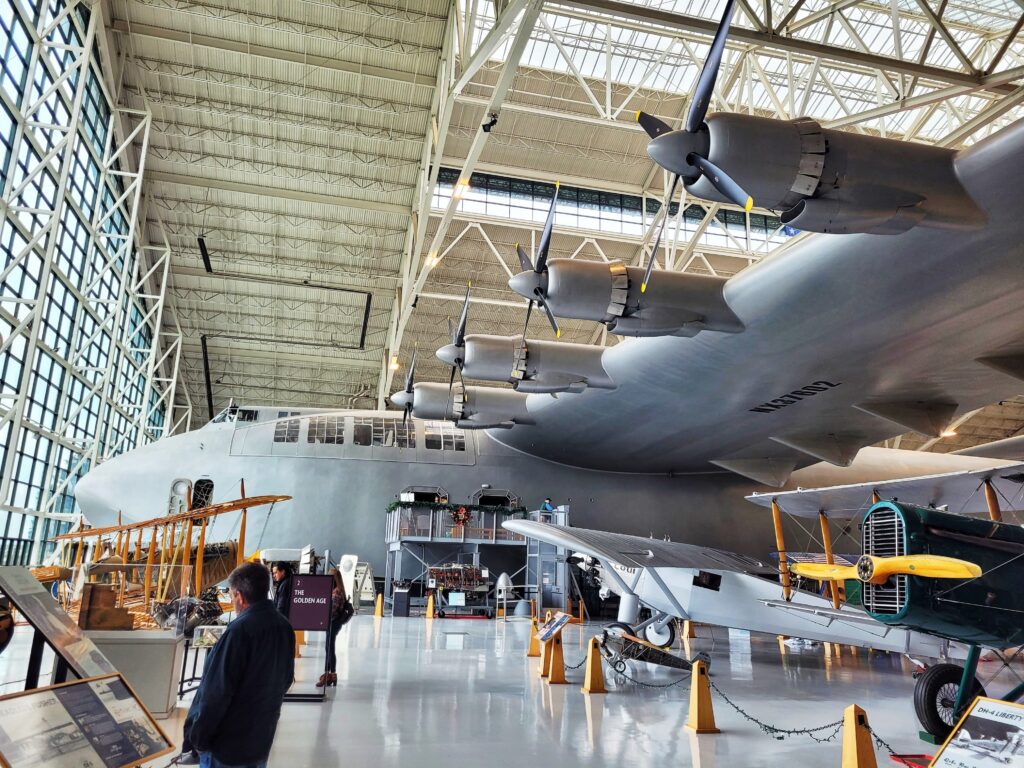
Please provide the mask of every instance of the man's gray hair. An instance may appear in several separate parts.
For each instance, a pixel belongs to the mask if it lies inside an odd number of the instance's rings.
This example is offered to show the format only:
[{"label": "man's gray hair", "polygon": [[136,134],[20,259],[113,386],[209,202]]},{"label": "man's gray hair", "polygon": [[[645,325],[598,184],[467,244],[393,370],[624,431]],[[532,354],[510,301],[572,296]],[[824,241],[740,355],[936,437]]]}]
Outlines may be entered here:
[{"label": "man's gray hair", "polygon": [[248,604],[267,599],[270,588],[270,575],[268,569],[260,563],[248,562],[242,564],[232,571],[228,578],[229,587],[242,597]]}]

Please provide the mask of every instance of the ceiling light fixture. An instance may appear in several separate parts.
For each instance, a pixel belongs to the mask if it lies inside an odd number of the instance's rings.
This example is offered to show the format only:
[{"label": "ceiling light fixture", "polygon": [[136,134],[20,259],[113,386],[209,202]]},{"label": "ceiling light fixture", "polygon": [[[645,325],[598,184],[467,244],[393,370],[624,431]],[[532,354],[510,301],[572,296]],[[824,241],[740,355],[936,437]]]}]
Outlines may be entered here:
[{"label": "ceiling light fixture", "polygon": [[398,370],[399,366],[399,361],[397,355],[393,355],[390,362],[389,366],[390,370],[394,371]]}]

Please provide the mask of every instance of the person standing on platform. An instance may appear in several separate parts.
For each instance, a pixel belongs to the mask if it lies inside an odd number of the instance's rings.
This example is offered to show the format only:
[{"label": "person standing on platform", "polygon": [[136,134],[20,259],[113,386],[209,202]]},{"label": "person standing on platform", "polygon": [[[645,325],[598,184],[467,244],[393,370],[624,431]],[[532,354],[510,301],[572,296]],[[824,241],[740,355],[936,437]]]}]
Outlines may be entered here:
[{"label": "person standing on platform", "polygon": [[334,585],[332,591],[329,638],[327,644],[327,670],[321,676],[316,684],[317,687],[336,686],[337,682],[336,665],[337,667],[336,639],[341,629],[354,616],[354,608],[347,595],[341,575],[337,568],[332,568],[329,574],[334,578]]},{"label": "person standing on platform", "polygon": [[548,512],[555,511],[555,507],[552,502],[551,498],[546,497],[540,508],[540,511]]},{"label": "person standing on platform", "polygon": [[270,570],[274,583],[274,604],[278,610],[285,618],[289,619],[292,589],[292,568],[290,564],[285,562],[275,562]]},{"label": "person standing on platform", "polygon": [[229,592],[236,616],[207,656],[202,679],[186,718],[185,737],[198,752],[200,768],[266,768],[285,694],[293,683],[295,636],[290,624],[269,599],[270,577],[265,566],[258,563],[244,563],[233,571],[228,578]]}]

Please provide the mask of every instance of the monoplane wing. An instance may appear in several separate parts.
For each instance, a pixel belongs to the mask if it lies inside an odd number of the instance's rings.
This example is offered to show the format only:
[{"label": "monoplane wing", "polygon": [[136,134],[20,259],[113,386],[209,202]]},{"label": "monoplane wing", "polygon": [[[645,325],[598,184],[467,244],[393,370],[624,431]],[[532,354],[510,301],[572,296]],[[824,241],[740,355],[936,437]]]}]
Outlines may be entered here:
[{"label": "monoplane wing", "polygon": [[778,573],[778,567],[740,554],[694,545],[610,532],[562,526],[530,520],[508,520],[503,523],[504,527],[517,533],[627,568],[656,568],[669,567],[713,571],[725,571],[758,575],[773,575]]},{"label": "monoplane wing", "polygon": [[870,508],[873,493],[877,493],[880,498],[902,501],[924,507],[947,508],[949,512],[968,515],[983,514],[989,512],[984,483],[990,483],[1001,507],[1016,508],[1024,497],[1024,462],[983,469],[893,480],[771,493],[755,493],[746,497],[749,501],[768,508],[774,498],[782,510],[794,516],[817,517],[822,510],[831,517],[850,518],[858,516]]}]

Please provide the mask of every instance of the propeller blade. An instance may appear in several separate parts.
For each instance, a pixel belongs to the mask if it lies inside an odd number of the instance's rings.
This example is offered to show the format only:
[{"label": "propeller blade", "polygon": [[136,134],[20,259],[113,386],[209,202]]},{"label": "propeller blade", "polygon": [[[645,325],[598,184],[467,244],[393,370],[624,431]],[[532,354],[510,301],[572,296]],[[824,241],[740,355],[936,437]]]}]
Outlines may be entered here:
[{"label": "propeller blade", "polygon": [[414,351],[407,374],[406,379],[405,392],[411,394],[413,393],[413,386],[417,352],[418,350],[414,349]]},{"label": "propeller blade", "polygon": [[[860,573],[862,580],[877,584],[884,583],[893,575],[910,575],[928,578],[945,579],[968,579],[980,577],[983,569],[971,562],[949,557],[933,555],[909,555],[894,557],[870,557],[874,570]],[[858,564],[859,570],[865,571],[861,566],[862,557]]]},{"label": "propeller blade", "polygon": [[790,565],[790,570],[799,575],[819,581],[843,581],[858,578],[856,566],[849,566],[812,563],[796,563]]},{"label": "propeller blade", "polygon": [[468,318],[468,312],[470,300],[471,283],[467,288],[463,307],[458,326],[452,342],[455,347],[463,347],[465,342],[465,335]]},{"label": "propeller blade", "polygon": [[404,426],[407,422],[408,418],[412,409],[412,404],[407,404],[403,410],[403,417],[402,422]]},{"label": "propeller blade", "polygon": [[675,175],[669,195],[664,217],[653,247],[651,253],[641,286],[641,293],[644,293],[651,279],[654,266],[656,262],[656,254],[669,217],[669,210],[680,175]]},{"label": "propeller blade", "polygon": [[456,374],[456,371],[459,366],[453,366],[451,372],[450,376],[448,393],[445,411],[445,415],[449,413],[452,405],[452,399],[454,379]]},{"label": "propeller blade", "polygon": [[658,118],[642,111],[636,112],[636,122],[638,122],[652,140],[657,137],[672,130],[670,126]]},{"label": "propeller blade", "polygon": [[520,261],[521,271],[525,272],[534,270],[534,266],[529,256],[518,242],[516,244],[516,249],[519,260]]},{"label": "propeller blade", "polygon": [[722,58],[734,8],[734,0],[727,0],[724,12],[698,80],[694,91],[685,124],[685,130],[690,133],[697,133],[703,125],[710,103]]},{"label": "propeller blade", "polygon": [[700,168],[704,175],[720,193],[732,202],[744,208],[745,211],[750,211],[753,206],[753,200],[742,187],[720,168],[709,160],[695,153],[691,153],[687,157],[687,161],[690,165]]},{"label": "propeller blade", "polygon": [[528,301],[528,307],[525,320],[522,334],[524,341],[528,330],[528,326],[534,304],[533,300]]},{"label": "propeller blade", "polygon": [[537,301],[544,309],[551,326],[556,335],[556,338],[560,338],[560,331],[556,319],[541,292],[536,290]]},{"label": "propeller blade", "polygon": [[540,274],[545,270],[549,246],[552,233],[555,212],[560,185],[557,181],[554,194],[537,251],[537,262],[535,266],[535,271]]}]

